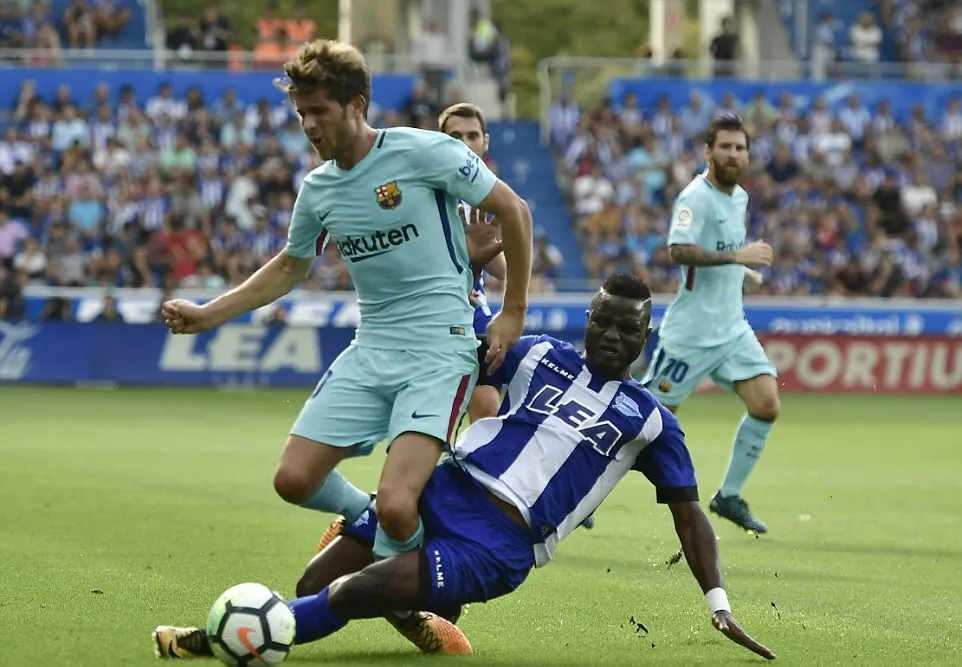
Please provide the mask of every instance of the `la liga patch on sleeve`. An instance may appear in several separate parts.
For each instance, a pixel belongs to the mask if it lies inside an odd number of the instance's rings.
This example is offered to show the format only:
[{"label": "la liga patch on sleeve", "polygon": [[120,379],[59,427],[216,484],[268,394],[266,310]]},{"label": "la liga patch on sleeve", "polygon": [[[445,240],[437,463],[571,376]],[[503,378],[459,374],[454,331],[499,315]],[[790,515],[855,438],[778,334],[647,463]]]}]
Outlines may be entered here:
[{"label": "la liga patch on sleeve", "polygon": [[679,229],[686,229],[690,228],[693,218],[693,214],[690,208],[686,207],[681,207],[678,211],[675,218],[675,226]]}]

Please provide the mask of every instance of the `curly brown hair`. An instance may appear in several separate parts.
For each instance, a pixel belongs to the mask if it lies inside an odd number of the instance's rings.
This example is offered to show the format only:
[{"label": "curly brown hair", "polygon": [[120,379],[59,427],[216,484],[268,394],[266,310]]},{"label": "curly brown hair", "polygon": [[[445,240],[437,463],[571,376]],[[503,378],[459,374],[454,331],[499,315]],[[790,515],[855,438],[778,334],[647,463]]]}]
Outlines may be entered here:
[{"label": "curly brown hair", "polygon": [[286,78],[274,80],[275,87],[289,95],[314,92],[320,90],[343,107],[358,95],[365,99],[364,114],[366,118],[370,106],[371,96],[371,73],[361,52],[353,46],[333,40],[316,39],[302,45],[297,55],[283,65]]}]

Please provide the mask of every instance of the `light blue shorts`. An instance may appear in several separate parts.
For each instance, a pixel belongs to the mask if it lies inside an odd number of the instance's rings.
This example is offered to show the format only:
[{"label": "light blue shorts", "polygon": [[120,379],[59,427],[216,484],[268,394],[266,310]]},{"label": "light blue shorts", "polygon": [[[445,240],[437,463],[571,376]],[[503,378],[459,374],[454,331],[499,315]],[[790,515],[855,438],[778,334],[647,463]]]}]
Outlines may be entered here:
[{"label": "light blue shorts", "polygon": [[660,340],[642,383],[661,402],[668,407],[677,407],[689,396],[704,378],[710,376],[715,384],[728,391],[733,391],[735,383],[763,375],[777,376],[777,371],[753,332],[747,331],[730,343],[713,348],[696,348],[679,346]]},{"label": "light blue shorts", "polygon": [[379,441],[386,439],[391,442],[404,432],[424,433],[449,445],[478,377],[478,363],[476,350],[443,351],[382,350],[351,345],[336,358],[306,402],[291,430],[291,434],[336,447],[358,447],[355,456],[368,455]]}]

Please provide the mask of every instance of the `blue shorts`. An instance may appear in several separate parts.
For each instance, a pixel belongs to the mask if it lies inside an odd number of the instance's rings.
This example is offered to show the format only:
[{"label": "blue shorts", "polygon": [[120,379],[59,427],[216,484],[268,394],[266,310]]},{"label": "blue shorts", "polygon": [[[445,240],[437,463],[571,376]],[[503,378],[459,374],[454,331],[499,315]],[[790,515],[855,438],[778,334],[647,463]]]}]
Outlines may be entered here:
[{"label": "blue shorts", "polygon": [[466,473],[453,464],[441,464],[434,472],[421,496],[420,513],[424,526],[426,539],[423,549],[426,561],[422,574],[428,595],[426,610],[449,610],[471,602],[484,602],[512,592],[524,581],[535,564],[532,533],[520,526],[491,501],[483,487]]},{"label": "blue shorts", "polygon": [[356,447],[353,455],[367,455],[382,439],[391,442],[404,432],[424,433],[449,445],[478,377],[477,350],[442,351],[383,350],[357,346],[352,344],[336,358],[303,407],[290,434],[335,447]]},{"label": "blue shorts", "polygon": [[660,339],[642,383],[660,402],[669,407],[677,407],[689,396],[703,379],[710,376],[715,384],[728,391],[732,391],[736,382],[748,380],[761,375],[777,376],[776,369],[753,332],[749,330],[728,344],[719,347],[701,348],[678,346]]}]

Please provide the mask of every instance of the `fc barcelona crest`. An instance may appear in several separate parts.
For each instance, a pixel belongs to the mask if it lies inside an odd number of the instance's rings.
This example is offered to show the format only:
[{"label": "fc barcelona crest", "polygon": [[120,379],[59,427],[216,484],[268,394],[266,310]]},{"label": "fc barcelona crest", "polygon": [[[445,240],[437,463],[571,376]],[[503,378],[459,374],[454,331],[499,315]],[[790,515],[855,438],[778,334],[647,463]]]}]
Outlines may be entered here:
[{"label": "fc barcelona crest", "polygon": [[402,202],[402,194],[395,180],[375,188],[375,192],[377,197],[377,203],[382,209],[389,210],[396,208]]},{"label": "fc barcelona crest", "polygon": [[663,393],[668,393],[672,387],[671,383],[666,380],[662,380],[659,384],[658,389]]}]

